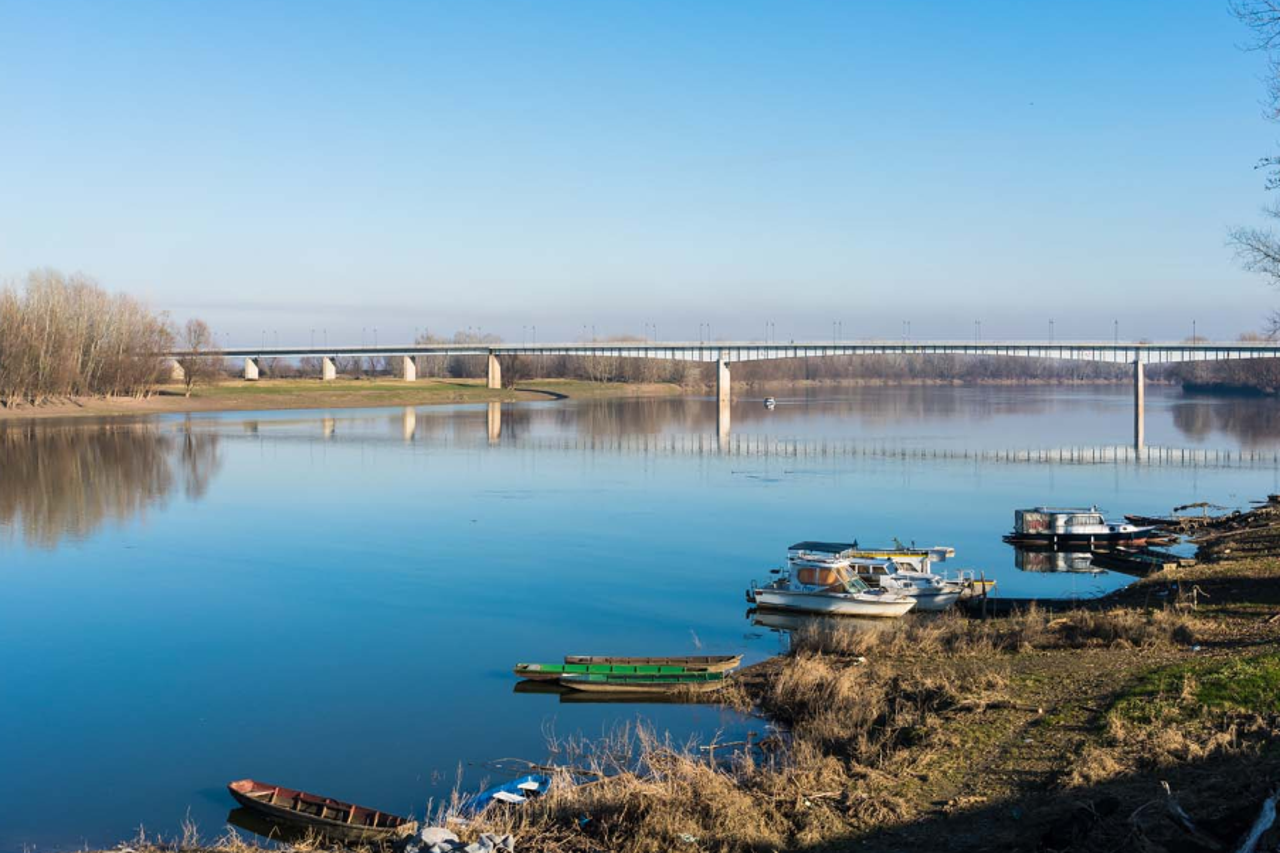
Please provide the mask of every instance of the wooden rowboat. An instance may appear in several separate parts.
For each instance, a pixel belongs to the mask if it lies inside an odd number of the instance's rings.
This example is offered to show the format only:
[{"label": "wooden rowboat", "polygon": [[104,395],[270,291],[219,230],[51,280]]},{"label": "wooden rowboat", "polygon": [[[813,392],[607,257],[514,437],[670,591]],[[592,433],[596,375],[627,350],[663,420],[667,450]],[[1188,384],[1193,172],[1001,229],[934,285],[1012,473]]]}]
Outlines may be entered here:
[{"label": "wooden rowboat", "polygon": [[645,675],[678,674],[692,671],[682,666],[637,665],[583,664],[569,664],[519,663],[513,668],[513,673],[520,678],[537,681],[554,681],[567,674],[630,675]]},{"label": "wooden rowboat", "polygon": [[568,655],[564,657],[564,663],[576,665],[640,666],[669,666],[680,667],[688,671],[721,672],[732,670],[741,664],[742,655],[642,657],[600,656],[576,656]]},{"label": "wooden rowboat", "polygon": [[371,841],[412,835],[417,829],[418,824],[410,819],[318,795],[243,778],[228,785],[229,792],[241,805],[268,820],[295,829],[308,830],[332,839],[344,841]]},{"label": "wooden rowboat", "polygon": [[608,693],[657,693],[708,692],[720,689],[728,682],[723,672],[687,672],[678,674],[634,675],[566,674],[559,679],[560,684],[578,691]]}]

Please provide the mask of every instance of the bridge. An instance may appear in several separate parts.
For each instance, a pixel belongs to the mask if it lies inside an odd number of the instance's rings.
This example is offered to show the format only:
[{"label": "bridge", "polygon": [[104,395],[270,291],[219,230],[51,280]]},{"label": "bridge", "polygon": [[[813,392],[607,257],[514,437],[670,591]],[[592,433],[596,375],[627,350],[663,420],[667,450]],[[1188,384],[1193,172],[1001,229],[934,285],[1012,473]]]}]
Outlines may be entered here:
[{"label": "bridge", "polygon": [[1024,340],[1020,341],[890,340],[833,341],[829,342],[768,342],[750,341],[650,342],[646,341],[519,344],[452,343],[369,346],[232,347],[213,352],[174,351],[164,354],[174,360],[174,379],[182,378],[179,360],[213,355],[244,359],[243,375],[246,380],[259,379],[259,361],[264,358],[320,358],[322,380],[336,379],[336,357],[363,357],[402,358],[401,378],[411,382],[417,379],[415,356],[478,356],[487,358],[487,386],[492,390],[502,388],[502,357],[529,356],[565,356],[656,359],[716,364],[716,391],[720,433],[727,436],[730,422],[731,364],[755,361],[877,355],[966,355],[1090,361],[1132,365],[1134,396],[1134,447],[1140,452],[1144,445],[1144,371],[1145,365],[1280,357],[1280,342],[1149,342]]}]

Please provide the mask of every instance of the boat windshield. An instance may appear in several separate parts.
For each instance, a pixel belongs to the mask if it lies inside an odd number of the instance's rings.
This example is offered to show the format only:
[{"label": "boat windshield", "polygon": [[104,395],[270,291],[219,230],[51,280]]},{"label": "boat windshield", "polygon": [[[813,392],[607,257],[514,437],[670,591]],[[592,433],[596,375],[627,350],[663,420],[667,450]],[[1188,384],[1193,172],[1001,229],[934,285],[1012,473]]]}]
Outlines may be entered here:
[{"label": "boat windshield", "polygon": [[856,576],[846,577],[846,586],[849,592],[856,593],[866,592],[870,589],[869,585]]}]

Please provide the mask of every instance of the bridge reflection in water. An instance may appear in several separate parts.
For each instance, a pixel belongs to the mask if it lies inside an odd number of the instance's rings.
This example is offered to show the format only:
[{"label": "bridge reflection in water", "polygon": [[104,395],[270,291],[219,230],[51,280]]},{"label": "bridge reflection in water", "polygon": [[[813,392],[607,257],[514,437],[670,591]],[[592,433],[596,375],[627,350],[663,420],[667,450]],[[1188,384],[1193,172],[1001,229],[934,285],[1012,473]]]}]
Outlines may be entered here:
[{"label": "bridge reflection in water", "polygon": [[[317,424],[322,439],[375,441],[395,436],[409,444],[425,434],[434,446],[464,448],[486,445],[494,448],[540,452],[605,453],[625,455],[809,458],[865,458],[1063,465],[1139,464],[1164,467],[1280,468],[1280,449],[1221,449],[1177,446],[1083,445],[1048,447],[963,448],[913,445],[883,440],[782,438],[765,435],[700,432],[617,432],[576,424],[580,429],[548,433],[532,429],[532,410],[522,406],[489,403],[483,411],[483,424],[472,417],[461,429],[456,422],[433,418],[410,406],[382,420],[392,426],[391,435],[372,433],[360,426],[371,418],[346,418],[353,428],[341,432],[332,416],[305,423]],[[260,424],[254,421],[247,424],[242,434],[259,436]],[[281,440],[304,438],[296,432],[273,436]],[[279,426],[300,424],[295,420],[271,422]]]}]

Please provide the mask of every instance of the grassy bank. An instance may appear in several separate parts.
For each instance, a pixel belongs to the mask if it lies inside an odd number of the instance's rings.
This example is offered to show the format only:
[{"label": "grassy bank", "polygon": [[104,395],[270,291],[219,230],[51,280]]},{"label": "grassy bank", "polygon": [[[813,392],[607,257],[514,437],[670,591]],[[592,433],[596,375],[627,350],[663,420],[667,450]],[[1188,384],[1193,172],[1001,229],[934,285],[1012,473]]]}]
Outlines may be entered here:
[{"label": "grassy bank", "polygon": [[595,398],[675,396],[681,392],[678,386],[658,383],[648,384],[599,383],[577,380],[548,379],[523,382],[513,389],[489,390],[483,380],[426,380],[410,383],[392,379],[359,380],[341,379],[327,382],[311,379],[268,379],[254,382],[230,381],[195,388],[188,398],[178,386],[167,386],[157,395],[144,399],[122,398],[82,398],[38,406],[0,407],[0,420],[10,419],[132,415],[190,412],[396,406]]}]

